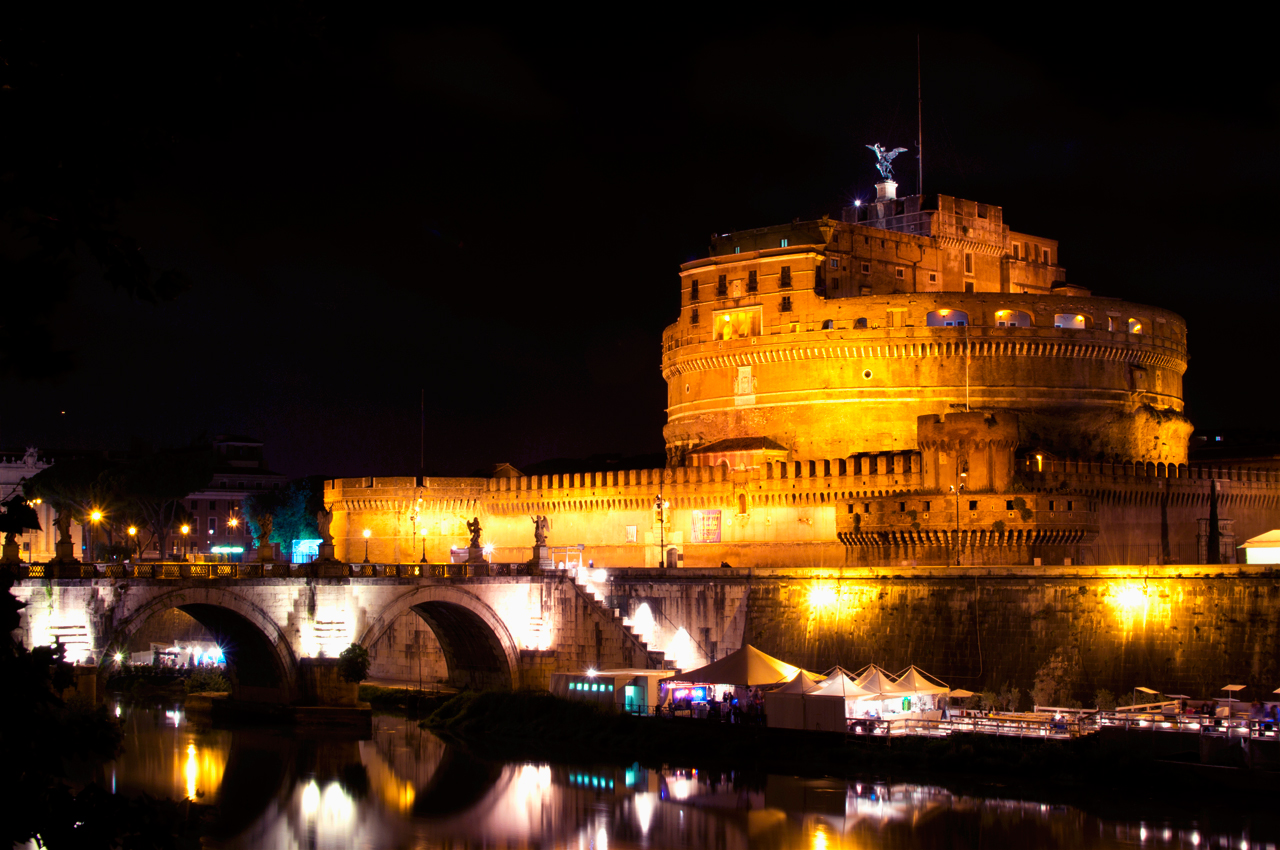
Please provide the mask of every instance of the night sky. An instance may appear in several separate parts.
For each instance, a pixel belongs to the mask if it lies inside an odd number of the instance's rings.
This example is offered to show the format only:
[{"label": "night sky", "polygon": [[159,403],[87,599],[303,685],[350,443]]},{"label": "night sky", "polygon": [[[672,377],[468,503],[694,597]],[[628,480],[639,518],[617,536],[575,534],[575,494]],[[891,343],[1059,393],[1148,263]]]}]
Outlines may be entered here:
[{"label": "night sky", "polygon": [[[916,26],[865,27],[814,17],[747,24],[662,18],[619,25],[581,18],[527,21],[359,18],[361,3],[335,9],[304,6],[218,8],[223,17],[57,19],[57,9],[33,9],[0,40],[5,59],[6,257],[23,251],[18,226],[35,216],[51,222],[89,186],[97,220],[138,244],[137,255],[157,273],[172,267],[191,282],[184,293],[152,303],[108,282],[82,245],[65,292],[10,267],[5,333],[25,343],[7,358],[0,446],[128,448],[134,441],[180,445],[201,434],[242,433],[265,439],[272,467],[291,476],[415,474],[419,462],[420,392],[426,395],[426,472],[464,475],[496,462],[661,452],[665,394],[659,370],[661,330],[678,315],[678,265],[706,253],[709,234],[817,217],[875,193],[872,142],[915,149]],[[1270,427],[1280,409],[1272,382],[1278,301],[1274,255],[1280,86],[1265,34],[1222,28],[1075,30],[1010,21],[1009,26],[949,31],[923,24],[925,190],[1002,205],[1011,228],[1058,239],[1069,280],[1108,295],[1169,308],[1188,318],[1192,365],[1185,378],[1189,414],[1199,428]],[[915,189],[916,162],[906,153],[895,162],[903,195]],[[50,337],[23,336],[46,320]]]}]

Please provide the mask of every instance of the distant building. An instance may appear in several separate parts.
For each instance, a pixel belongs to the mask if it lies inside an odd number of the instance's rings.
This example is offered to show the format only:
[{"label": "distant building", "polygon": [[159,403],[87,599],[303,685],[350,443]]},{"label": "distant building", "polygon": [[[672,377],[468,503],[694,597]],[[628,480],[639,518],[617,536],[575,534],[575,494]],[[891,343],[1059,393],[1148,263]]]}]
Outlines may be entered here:
[{"label": "distant building", "polygon": [[241,435],[218,435],[212,440],[217,462],[210,484],[205,490],[191,494],[184,502],[194,518],[191,534],[185,542],[179,534],[170,538],[170,554],[182,553],[184,544],[187,552],[193,554],[227,554],[235,557],[250,549],[254,540],[243,515],[242,502],[247,495],[280,489],[288,482],[287,477],[268,468],[265,456],[263,442],[252,437]]}]

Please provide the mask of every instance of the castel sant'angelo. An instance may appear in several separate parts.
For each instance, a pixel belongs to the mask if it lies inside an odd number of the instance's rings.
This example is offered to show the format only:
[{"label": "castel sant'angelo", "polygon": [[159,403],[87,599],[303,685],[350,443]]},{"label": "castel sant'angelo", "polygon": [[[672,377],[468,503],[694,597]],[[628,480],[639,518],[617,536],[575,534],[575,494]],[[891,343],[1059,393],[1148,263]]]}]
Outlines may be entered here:
[{"label": "castel sant'angelo", "polygon": [[1273,469],[1211,468],[1187,463],[1192,425],[1184,415],[1183,382],[1188,353],[1188,324],[1172,311],[1093,293],[1095,282],[1069,281],[1055,240],[1011,230],[1002,207],[938,194],[896,197],[896,183],[878,183],[876,200],[826,217],[716,236],[706,257],[681,266],[679,316],[663,332],[661,368],[668,387],[665,468],[596,470],[528,476],[505,464],[488,478],[355,478],[327,483],[338,558],[358,561],[366,544],[373,563],[447,562],[452,548],[467,545],[466,521],[478,516],[493,562],[528,562],[535,537],[530,517],[547,516],[551,551],[567,546],[598,565],[617,567],[782,567],[1234,563],[1237,543],[1280,525],[1280,473]]}]

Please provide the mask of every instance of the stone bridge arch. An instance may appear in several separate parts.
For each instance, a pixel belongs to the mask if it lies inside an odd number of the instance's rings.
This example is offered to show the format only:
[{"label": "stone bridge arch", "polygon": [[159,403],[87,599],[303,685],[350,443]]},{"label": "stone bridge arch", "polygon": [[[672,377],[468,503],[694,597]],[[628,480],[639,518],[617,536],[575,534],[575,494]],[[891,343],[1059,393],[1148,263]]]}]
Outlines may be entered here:
[{"label": "stone bridge arch", "polygon": [[134,608],[121,610],[106,638],[106,644],[127,645],[131,637],[150,617],[175,607],[191,616],[218,637],[223,650],[236,672],[236,698],[255,701],[293,703],[299,695],[298,662],[290,642],[278,623],[260,607],[237,593],[221,587],[188,586],[163,590]]},{"label": "stone bridge arch", "polygon": [[478,596],[460,588],[446,585],[427,585],[415,587],[391,601],[365,631],[358,643],[370,649],[400,616],[411,610],[426,622],[440,643],[449,672],[449,683],[455,687],[488,688],[511,688],[519,684],[519,648],[502,618]]}]

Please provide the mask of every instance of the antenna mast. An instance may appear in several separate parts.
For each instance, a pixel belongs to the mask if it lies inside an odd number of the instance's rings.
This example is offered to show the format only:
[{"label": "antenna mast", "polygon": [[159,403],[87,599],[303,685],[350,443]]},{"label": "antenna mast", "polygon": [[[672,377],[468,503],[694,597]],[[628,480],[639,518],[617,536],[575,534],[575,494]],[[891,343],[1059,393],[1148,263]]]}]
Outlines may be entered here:
[{"label": "antenna mast", "polygon": [[918,186],[917,195],[923,195],[923,168],[922,135],[922,95],[921,72],[921,57],[920,36],[917,32],[917,85],[918,105],[917,126],[918,130],[917,147],[918,170],[917,177]]}]

